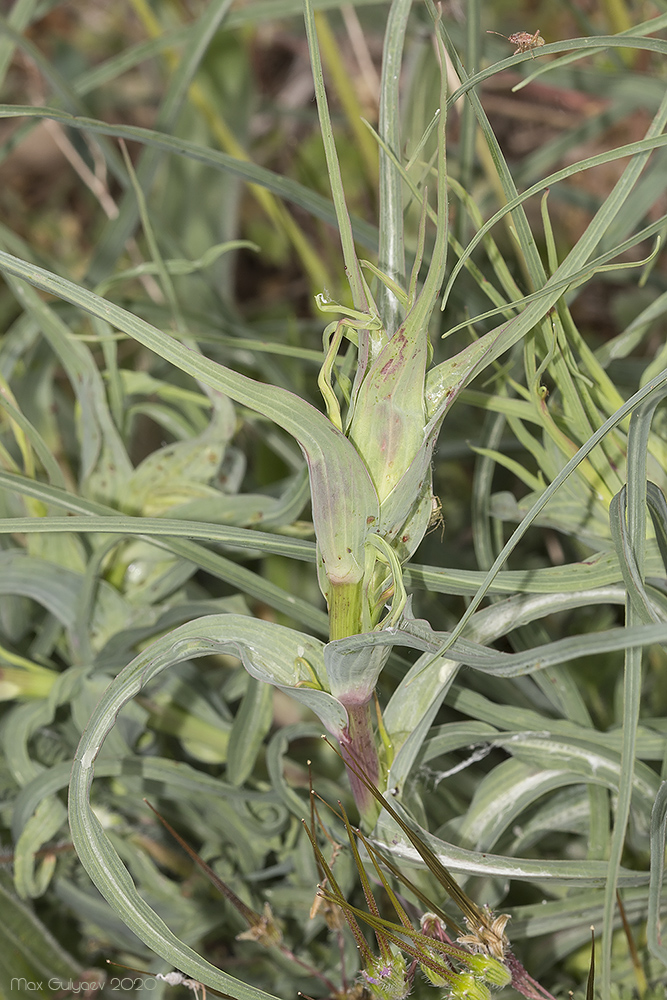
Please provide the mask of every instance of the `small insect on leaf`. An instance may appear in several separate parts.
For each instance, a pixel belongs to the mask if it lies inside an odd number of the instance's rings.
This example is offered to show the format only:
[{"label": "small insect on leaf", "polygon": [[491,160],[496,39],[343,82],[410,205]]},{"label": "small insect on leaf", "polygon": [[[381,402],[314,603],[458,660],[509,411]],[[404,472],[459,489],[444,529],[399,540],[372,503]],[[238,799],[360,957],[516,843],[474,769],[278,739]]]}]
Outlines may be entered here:
[{"label": "small insect on leaf", "polygon": [[438,496],[433,495],[431,499],[431,513],[428,525],[427,534],[435,530],[440,529],[441,543],[444,537],[445,523],[442,511],[442,504]]},{"label": "small insect on leaf", "polygon": [[493,33],[505,38],[512,44],[516,46],[514,54],[515,55],[530,51],[534,59],[534,49],[545,45],[545,39],[541,36],[538,28],[532,36],[529,32],[522,31],[506,36],[494,31],[487,31],[487,33]]}]

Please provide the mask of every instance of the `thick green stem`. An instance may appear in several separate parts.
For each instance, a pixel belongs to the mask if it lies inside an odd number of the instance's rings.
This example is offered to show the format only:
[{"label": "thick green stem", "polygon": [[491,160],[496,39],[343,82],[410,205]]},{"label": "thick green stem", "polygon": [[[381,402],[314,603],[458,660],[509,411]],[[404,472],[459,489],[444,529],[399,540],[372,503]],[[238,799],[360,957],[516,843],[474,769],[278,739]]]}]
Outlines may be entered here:
[{"label": "thick green stem", "polygon": [[345,638],[361,633],[362,610],[363,580],[353,584],[343,583],[338,584],[330,583],[328,596],[329,612],[329,634],[330,640]]},{"label": "thick green stem", "polygon": [[371,830],[375,824],[379,811],[376,799],[358,776],[359,770],[378,788],[380,770],[370,711],[370,702],[356,705],[346,705],[349,721],[346,740],[340,740],[341,753],[346,766],[351,787],[363,827]]},{"label": "thick green stem", "polygon": [[[372,725],[369,701],[356,702],[352,699],[341,699],[348,713],[349,723],[344,737],[339,740],[342,756],[345,763],[355,801],[364,827],[371,830],[377,818],[378,810],[375,799],[355,772],[362,771],[369,781],[378,786],[380,771],[378,754]],[[328,597],[329,605],[330,637],[331,641],[359,634],[362,630],[363,580],[353,584],[330,584]]]}]

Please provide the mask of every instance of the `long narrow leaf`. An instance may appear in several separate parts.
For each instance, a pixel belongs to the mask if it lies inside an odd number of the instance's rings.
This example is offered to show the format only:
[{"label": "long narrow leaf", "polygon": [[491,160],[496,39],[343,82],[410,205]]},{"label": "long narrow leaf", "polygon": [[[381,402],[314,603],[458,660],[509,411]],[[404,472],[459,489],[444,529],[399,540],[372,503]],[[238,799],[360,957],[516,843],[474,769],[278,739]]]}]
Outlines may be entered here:
[{"label": "long narrow leaf", "polygon": [[[26,117],[31,118],[48,118],[61,122],[64,126],[86,130],[98,134],[128,139],[178,155],[182,155],[217,169],[226,171],[250,183],[259,184],[280,197],[292,202],[326,222],[336,227],[337,221],[331,201],[308,188],[289,178],[252,163],[238,159],[228,154],[156,130],[121,124],[111,124],[95,119],[72,115],[55,108],[37,107],[29,105],[0,105],[0,118]],[[377,229],[364,221],[354,217],[352,227],[355,238],[360,244],[375,252],[378,240]]]},{"label": "long narrow leaf", "polygon": [[110,323],[185,372],[268,417],[295,437],[306,455],[310,470],[313,513],[317,536],[329,579],[355,583],[361,579],[364,561],[363,550],[366,535],[378,524],[379,512],[378,500],[365,465],[353,446],[331,422],[303,399],[279,387],[258,383],[191,350],[140,318],[65,279],[0,251],[0,268],[35,285]]}]

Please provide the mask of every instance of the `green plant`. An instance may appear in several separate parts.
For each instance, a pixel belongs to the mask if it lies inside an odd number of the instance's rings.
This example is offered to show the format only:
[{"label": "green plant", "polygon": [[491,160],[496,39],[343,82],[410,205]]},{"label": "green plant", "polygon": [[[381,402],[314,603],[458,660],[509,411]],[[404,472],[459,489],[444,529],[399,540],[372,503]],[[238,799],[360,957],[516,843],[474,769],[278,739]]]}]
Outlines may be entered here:
[{"label": "green plant", "polygon": [[[191,83],[229,8],[212,2],[193,20],[154,129],[104,123],[81,104],[91,75],[71,87],[49,68],[61,107],[3,106],[3,116],[50,120],[93,136],[128,195],[91,261],[87,282],[73,282],[4,230],[0,266],[18,304],[3,346],[5,431],[3,485],[5,626],[5,693],[20,700],[2,719],[16,843],[16,888],[23,897],[41,897],[55,876],[60,902],[109,921],[85,882],[58,877],[55,856],[35,854],[62,829],[71,756],[84,725],[70,784],[70,823],[78,857],[123,924],[160,956],[201,982],[242,999],[294,990],[295,968],[260,960],[251,977],[218,970],[190,947],[215,926],[227,941],[238,931],[233,910],[220,917],[205,897],[187,903],[154,862],[179,867],[156,840],[140,840],[141,797],[153,783],[227,876],[256,878],[273,856],[284,882],[271,901],[300,927],[327,982],[338,981],[338,955],[302,929],[320,870],[340,887],[331,895],[340,907],[353,891],[354,864],[335,875],[311,822],[310,839],[297,826],[305,805],[282,775],[291,742],[321,729],[305,716],[272,734],[271,684],[312,712],[340,745],[370,856],[378,843],[389,864],[415,862],[409,830],[453,872],[481,875],[489,906],[502,898],[501,879],[523,879],[533,890],[513,912],[517,940],[548,927],[559,958],[585,942],[593,909],[603,912],[602,996],[609,995],[616,887],[636,924],[650,903],[649,946],[658,978],[663,784],[649,761],[664,760],[664,659],[657,653],[644,680],[656,702],[653,714],[641,719],[641,649],[667,639],[665,595],[652,581],[665,568],[665,437],[655,409],[665,393],[664,349],[659,350],[626,400],[605,370],[605,360],[632,350],[666,306],[655,252],[639,263],[660,293],[612,345],[593,352],[567,308],[572,289],[619,266],[611,261],[665,230],[664,213],[637,228],[637,218],[665,192],[650,164],[662,161],[667,104],[661,94],[643,138],[550,173],[520,193],[475,89],[501,69],[524,62],[534,74],[562,69],[591,51],[665,53],[663,14],[622,35],[554,42],[469,75],[435,7],[426,4],[441,70],[439,106],[403,163],[396,79],[411,5],[394,0],[386,33],[379,126],[379,233],[349,216],[322,77],[313,11],[306,5],[306,24],[333,205],[303,186],[174,131],[186,98],[209,114],[212,104]],[[339,229],[348,285],[318,299],[321,310],[341,316],[324,330],[322,353],[289,347],[290,361],[318,362],[326,416],[301,391],[297,369],[268,366],[256,330],[244,328],[227,302],[223,337],[211,317],[217,295],[196,276],[210,266],[228,283],[225,254],[249,243],[229,238],[188,257],[172,236],[168,210],[158,229],[145,200],[164,149],[261,186],[261,202],[316,284],[327,274],[310,241],[265,193],[287,197]],[[497,415],[480,446],[473,501],[480,573],[411,563],[434,518],[432,461],[442,424],[464,400]],[[580,238],[560,255],[544,195],[541,216],[546,265],[524,208],[532,196],[593,167],[631,157]],[[501,756],[479,776],[457,823],[429,811],[414,774],[473,743]],[[586,690],[563,664],[625,651],[622,730],[603,732],[586,702]],[[279,486],[240,494],[243,472],[231,400],[261,417],[244,416],[282,470]],[[535,523],[569,538],[571,565],[504,571],[508,556]],[[367,945],[364,988],[382,997],[408,988],[398,931],[385,929],[378,958]],[[445,631],[413,616],[407,586],[472,597],[465,613]],[[506,203],[485,223],[475,204],[470,151],[484,142],[483,169]],[[146,416],[176,440],[135,463],[128,454],[136,419]],[[315,564],[328,615],[307,590],[293,595],[277,557]],[[565,805],[573,811],[558,846],[575,836],[574,857],[529,856]],[[484,996],[486,967],[477,973],[430,968],[451,996]],[[626,623],[584,633],[586,608],[627,603]],[[19,33],[31,5],[16,3],[5,37],[47,70],[43,57]],[[447,164],[447,114],[466,99],[455,177]],[[211,668],[198,675],[192,660],[231,654],[245,666],[219,685]],[[525,497],[491,496],[491,474],[502,465],[531,491]],[[455,289],[462,280],[493,308],[462,319]],[[499,918],[473,902],[466,935],[484,941]],[[146,255],[113,269],[138,219]],[[137,168],[107,141],[113,135],[144,145]],[[380,807],[374,788],[394,793],[413,819]],[[511,220],[513,248],[500,247],[489,232],[500,219]],[[431,346],[441,301],[445,306],[445,357]],[[280,622],[250,615],[248,601],[261,601],[285,618]],[[435,722],[446,695],[466,718]],[[543,624],[557,615],[583,628],[571,636]],[[500,440],[505,422],[524,452],[506,455]],[[469,55],[479,43],[479,9],[471,3]],[[307,502],[309,484],[315,547],[299,519]],[[461,665],[485,677],[480,689],[457,680]],[[494,393],[466,389],[482,372],[494,378]],[[355,247],[377,241],[377,263],[360,261]],[[422,873],[416,888],[432,900],[442,888]],[[502,520],[521,521],[506,544],[499,543]],[[49,726],[59,735],[51,757],[42,739]],[[646,480],[655,529],[645,531]],[[129,951],[137,941],[114,926],[117,941]],[[654,800],[651,875],[645,860]],[[172,44],[153,30],[152,55]],[[92,775],[106,780],[93,809]],[[377,876],[389,894],[399,871]],[[320,752],[316,759],[325,795],[327,766]],[[266,419],[298,443],[306,465],[287,437],[267,428]],[[450,251],[457,257],[440,299]],[[179,739],[177,759],[170,759],[169,738]],[[419,828],[446,824],[441,837]],[[147,281],[154,301],[134,290]],[[464,347],[456,338],[482,327]],[[264,558],[260,573],[242,562]],[[215,136],[228,135],[213,113]]]}]

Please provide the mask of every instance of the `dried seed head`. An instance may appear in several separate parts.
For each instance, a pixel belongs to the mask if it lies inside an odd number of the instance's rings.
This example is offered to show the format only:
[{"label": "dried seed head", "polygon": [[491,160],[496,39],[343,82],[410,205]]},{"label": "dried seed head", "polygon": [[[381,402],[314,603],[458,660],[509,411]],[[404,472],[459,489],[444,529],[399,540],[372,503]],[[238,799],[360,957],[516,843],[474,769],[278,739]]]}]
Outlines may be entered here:
[{"label": "dried seed head", "polygon": [[264,947],[269,948],[281,944],[282,940],[282,933],[273,916],[271,908],[267,901],[265,902],[262,916],[245,931],[236,936],[236,940],[252,940],[257,942]]},{"label": "dried seed head", "polygon": [[345,925],[345,918],[340,906],[334,903],[319,890],[318,890],[309,914],[310,919],[314,919],[319,913],[322,916],[329,930],[337,932],[341,930]]},{"label": "dried seed head", "polygon": [[470,933],[457,938],[458,943],[468,947],[480,953],[490,955],[502,962],[509,943],[503,931],[511,916],[504,913],[495,918],[487,906],[483,910],[486,921],[473,927],[470,921],[465,917],[466,924]]}]

